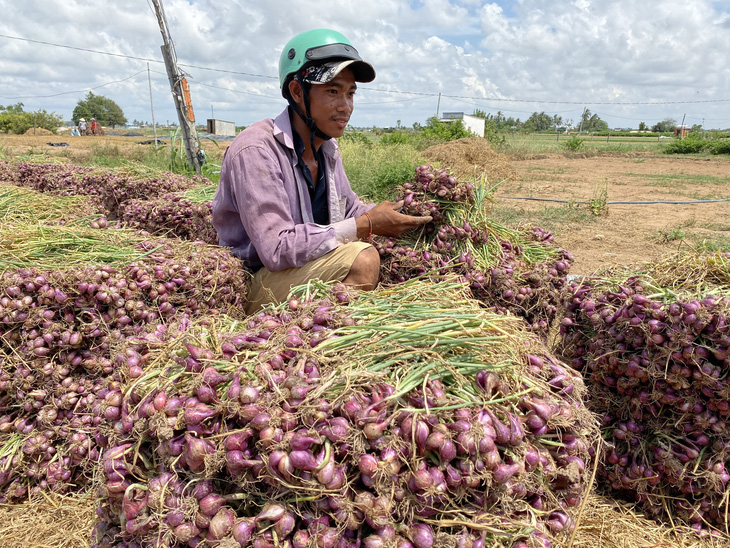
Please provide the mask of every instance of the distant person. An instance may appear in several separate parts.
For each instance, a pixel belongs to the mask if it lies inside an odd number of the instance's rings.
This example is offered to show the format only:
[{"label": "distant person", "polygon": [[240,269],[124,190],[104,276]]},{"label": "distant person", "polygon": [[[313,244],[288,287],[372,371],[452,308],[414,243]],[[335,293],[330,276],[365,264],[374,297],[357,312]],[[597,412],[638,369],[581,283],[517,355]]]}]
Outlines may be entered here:
[{"label": "distant person", "polygon": [[81,136],[85,136],[87,133],[87,123],[83,117],[79,121],[78,125],[78,129]]},{"label": "distant person", "polygon": [[71,130],[71,136],[80,136],[80,132],[78,128],[75,125]]},{"label": "distant person", "polygon": [[350,187],[335,138],[344,135],[353,111],[356,82],[370,82],[376,77],[373,67],[362,59],[346,37],[334,30],[316,29],[296,35],[284,46],[279,63],[280,90],[289,105],[277,118],[259,121],[241,132],[226,151],[222,164],[220,183],[213,202],[213,221],[221,245],[227,246],[255,273],[248,295],[247,313],[251,314],[267,304],[283,302],[292,286],[306,284],[309,280],[338,281],[363,290],[372,290],[378,285],[381,256],[369,240],[372,235],[396,236],[432,221],[430,216],[417,217],[399,213],[402,202],[363,203]]},{"label": "distant person", "polygon": [[91,118],[91,133],[92,135],[96,135],[98,131],[99,127],[98,123],[95,118]]}]

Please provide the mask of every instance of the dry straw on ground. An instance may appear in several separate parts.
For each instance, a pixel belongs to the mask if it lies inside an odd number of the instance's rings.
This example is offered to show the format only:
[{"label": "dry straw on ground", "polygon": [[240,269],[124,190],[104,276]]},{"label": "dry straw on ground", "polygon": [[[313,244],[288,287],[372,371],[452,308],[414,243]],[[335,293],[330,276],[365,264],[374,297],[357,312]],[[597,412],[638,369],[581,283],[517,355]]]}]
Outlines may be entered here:
[{"label": "dry straw on ground", "polygon": [[25,135],[53,135],[55,134],[51,131],[44,128],[29,128],[25,133]]},{"label": "dry straw on ground", "polygon": [[470,180],[485,177],[488,184],[492,185],[508,179],[512,180],[517,177],[517,173],[507,156],[496,152],[488,141],[483,138],[474,137],[455,140],[427,148],[422,154],[427,159],[432,162],[438,162],[442,168],[446,168],[456,177],[463,180]]},{"label": "dry straw on ground", "polygon": [[[90,544],[90,535],[95,523],[94,501],[92,497],[64,496],[49,494],[23,504],[11,505],[0,505],[0,548],[88,548]],[[571,548],[728,548],[730,540],[702,540],[689,530],[664,526],[634,513],[629,505],[593,494],[588,501]],[[557,548],[568,548],[564,545]]]},{"label": "dry straw on ground", "polygon": [[589,499],[580,521],[578,530],[571,548],[726,548],[730,546],[730,539],[726,537],[717,539],[699,538],[697,534],[685,527],[670,527],[646,518],[632,509],[631,505],[598,495],[592,495]]},{"label": "dry straw on ground", "polygon": [[0,505],[0,548],[85,548],[90,546],[90,536],[95,520],[94,500],[90,495],[82,496],[63,496],[52,494],[46,494],[23,504],[7,505]]}]

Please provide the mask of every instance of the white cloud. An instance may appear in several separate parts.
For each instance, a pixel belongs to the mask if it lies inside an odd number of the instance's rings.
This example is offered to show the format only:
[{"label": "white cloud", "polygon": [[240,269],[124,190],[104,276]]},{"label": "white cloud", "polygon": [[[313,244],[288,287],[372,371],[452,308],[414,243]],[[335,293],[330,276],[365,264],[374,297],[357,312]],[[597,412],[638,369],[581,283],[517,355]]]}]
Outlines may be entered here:
[{"label": "white cloud", "polygon": [[[649,123],[686,114],[690,124],[705,118],[707,127],[730,127],[730,61],[727,56],[730,16],[727,4],[705,0],[640,3],[627,0],[556,0],[550,3],[536,0],[371,0],[354,6],[351,0],[331,0],[325,10],[306,0],[270,0],[266,2],[191,0],[163,0],[178,59],[190,76],[194,104],[200,121],[211,114],[243,125],[278,113],[285,105],[278,92],[277,65],[281,47],[297,32],[318,27],[336,28],[349,37],[362,56],[373,63],[379,76],[372,84],[360,86],[353,123],[362,126],[422,123],[435,113],[439,92],[441,111],[480,109],[525,118],[535,110],[577,118],[585,105],[614,126],[637,126],[640,121]],[[91,89],[118,102],[129,119],[151,120],[146,61],[10,39],[0,36],[0,105],[23,102],[27,111],[44,108],[69,118],[76,103]],[[150,2],[117,0],[102,7],[94,0],[0,0],[0,34],[160,61],[161,34]],[[150,61],[155,112],[158,120],[175,120],[164,64]],[[203,70],[189,65],[219,69],[226,72]]]}]

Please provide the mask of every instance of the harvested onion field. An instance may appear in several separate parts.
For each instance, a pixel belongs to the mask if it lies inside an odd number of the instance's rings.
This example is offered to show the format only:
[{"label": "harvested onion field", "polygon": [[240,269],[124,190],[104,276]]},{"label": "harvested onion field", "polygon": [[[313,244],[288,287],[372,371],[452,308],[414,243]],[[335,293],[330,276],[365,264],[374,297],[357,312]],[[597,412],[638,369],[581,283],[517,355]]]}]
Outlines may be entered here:
[{"label": "harvested onion field", "polygon": [[[113,170],[83,168],[72,164],[102,146],[139,150],[125,138],[65,139],[70,147],[48,147],[61,161],[37,161],[47,136],[0,136],[4,153],[36,156],[31,163],[0,163],[0,404],[0,546],[321,547],[474,548],[727,546],[730,436],[725,438],[730,350],[730,261],[721,253],[728,203],[614,205],[611,201],[692,201],[725,198],[728,161],[646,157],[548,158],[513,161],[515,176],[502,184],[490,202],[483,186],[453,179],[441,168],[422,165],[399,191],[408,211],[433,214],[434,226],[419,237],[375,240],[383,258],[382,287],[360,295],[339,285],[312,284],[298,290],[289,302],[248,318],[242,314],[248,274],[216,241],[209,225],[210,181],[130,168]],[[565,200],[568,204],[508,199],[500,196]],[[655,269],[637,262],[654,259]]]}]

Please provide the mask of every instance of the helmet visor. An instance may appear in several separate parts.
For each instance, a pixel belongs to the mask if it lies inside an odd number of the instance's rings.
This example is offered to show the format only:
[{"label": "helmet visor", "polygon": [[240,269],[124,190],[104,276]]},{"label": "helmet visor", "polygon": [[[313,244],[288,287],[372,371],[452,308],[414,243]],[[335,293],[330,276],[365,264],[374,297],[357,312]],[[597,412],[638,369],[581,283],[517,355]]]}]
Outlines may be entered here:
[{"label": "helmet visor", "polygon": [[309,48],[305,53],[306,59],[310,62],[314,62],[324,60],[340,58],[358,60],[362,60],[355,48],[350,45],[341,43],[335,43]]}]

